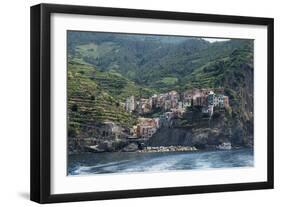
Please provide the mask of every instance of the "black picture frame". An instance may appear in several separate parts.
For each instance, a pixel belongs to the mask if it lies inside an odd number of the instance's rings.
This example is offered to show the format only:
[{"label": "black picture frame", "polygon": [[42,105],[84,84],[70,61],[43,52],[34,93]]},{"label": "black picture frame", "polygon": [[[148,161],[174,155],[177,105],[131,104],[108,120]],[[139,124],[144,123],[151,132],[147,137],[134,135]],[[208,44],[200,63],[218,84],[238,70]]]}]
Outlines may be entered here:
[{"label": "black picture frame", "polygon": [[[157,196],[203,193],[233,191],[251,190],[260,189],[272,189],[274,186],[274,150],[273,143],[274,121],[274,81],[274,73],[273,68],[274,58],[274,20],[270,18],[220,15],[161,11],[143,10],[81,6],[46,4],[40,4],[31,7],[31,60],[31,148],[30,157],[31,163],[30,186],[30,200],[40,203],[66,202],[111,199]],[[50,174],[51,166],[50,153],[51,145],[50,141],[51,119],[50,109],[51,105],[51,94],[50,47],[50,36],[51,28],[50,17],[52,13],[61,13],[91,15],[122,17],[147,18],[155,19],[176,20],[213,23],[211,22],[255,25],[262,25],[267,26],[268,43],[267,54],[268,61],[267,66],[268,81],[267,90],[268,93],[267,108],[268,117],[267,122],[267,182],[256,182],[229,184],[177,187],[145,189],[97,192],[76,193],[72,194],[50,194],[51,184],[51,179]]]}]

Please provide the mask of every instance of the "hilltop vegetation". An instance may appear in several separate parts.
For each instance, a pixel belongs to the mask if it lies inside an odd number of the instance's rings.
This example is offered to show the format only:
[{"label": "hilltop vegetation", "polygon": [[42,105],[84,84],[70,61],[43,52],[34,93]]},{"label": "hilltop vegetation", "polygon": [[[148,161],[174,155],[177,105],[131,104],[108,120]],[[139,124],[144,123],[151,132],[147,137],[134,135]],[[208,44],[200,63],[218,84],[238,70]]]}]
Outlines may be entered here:
[{"label": "hilltop vegetation", "polygon": [[[198,72],[204,67],[206,71],[209,64],[217,64],[227,60],[234,51],[238,51],[248,50],[251,54],[253,47],[253,41],[249,40],[234,40],[223,42],[210,43],[204,40],[199,38],[155,36],[104,33],[79,32],[68,32],[69,48],[69,57],[76,58],[85,63],[91,64],[102,71],[109,71],[114,70],[139,85],[161,90],[165,91],[171,89],[184,90],[193,84],[192,79],[189,78],[190,74]],[[206,85],[214,85],[211,79]],[[222,71],[217,70],[217,74]],[[200,82],[195,84],[199,86]]]}]

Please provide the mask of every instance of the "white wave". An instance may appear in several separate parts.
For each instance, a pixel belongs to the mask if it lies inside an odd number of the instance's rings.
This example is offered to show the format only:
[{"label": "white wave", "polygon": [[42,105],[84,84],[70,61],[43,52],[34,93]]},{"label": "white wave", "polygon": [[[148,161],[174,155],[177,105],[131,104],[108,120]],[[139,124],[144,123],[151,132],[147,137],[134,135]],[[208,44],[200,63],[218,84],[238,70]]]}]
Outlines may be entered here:
[{"label": "white wave", "polygon": [[[156,171],[154,172],[161,171],[173,170],[173,166],[174,168],[178,163],[182,161],[183,158],[181,157],[171,157],[167,156],[166,159],[163,159],[163,157],[154,159],[140,163],[136,166],[128,168],[123,170],[123,172],[141,172],[146,171],[151,172]],[[164,162],[162,161],[165,160]]]},{"label": "white wave", "polygon": [[90,171],[91,169],[91,167],[82,166],[79,166],[79,168],[78,166],[76,170],[73,171],[75,172],[71,173],[75,175],[79,175],[88,174],[86,172]]},{"label": "white wave", "polygon": [[105,163],[103,164],[99,164],[91,166],[78,166],[76,170],[75,169],[73,174],[76,175],[91,174],[95,173],[94,170],[94,169],[99,168],[105,168],[116,165],[118,165],[131,161],[129,160],[124,160],[122,161]]},{"label": "white wave", "polygon": [[126,173],[149,172],[169,171],[174,170],[194,170],[205,169],[207,170],[213,168],[225,168],[253,166],[254,164],[254,160],[252,155],[242,154],[236,152],[214,151],[206,152],[187,153],[165,154],[145,154],[142,156],[132,157],[128,160],[124,160],[106,163],[101,163],[90,166],[79,166],[69,174],[74,175],[96,174],[111,173]]}]

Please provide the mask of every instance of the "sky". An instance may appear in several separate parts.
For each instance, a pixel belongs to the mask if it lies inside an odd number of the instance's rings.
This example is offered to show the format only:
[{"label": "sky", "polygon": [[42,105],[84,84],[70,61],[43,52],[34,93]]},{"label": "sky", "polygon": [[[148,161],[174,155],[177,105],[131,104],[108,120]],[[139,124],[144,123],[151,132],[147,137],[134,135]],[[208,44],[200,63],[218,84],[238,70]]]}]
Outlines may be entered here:
[{"label": "sky", "polygon": [[203,39],[212,43],[215,42],[225,41],[229,41],[230,39],[216,38],[203,38]]}]

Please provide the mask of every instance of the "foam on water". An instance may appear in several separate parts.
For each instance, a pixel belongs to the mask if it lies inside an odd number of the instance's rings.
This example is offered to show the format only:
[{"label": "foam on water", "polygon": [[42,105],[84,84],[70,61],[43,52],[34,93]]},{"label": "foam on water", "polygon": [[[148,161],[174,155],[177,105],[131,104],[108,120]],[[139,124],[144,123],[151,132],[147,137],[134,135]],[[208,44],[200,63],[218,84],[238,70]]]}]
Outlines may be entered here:
[{"label": "foam on water", "polygon": [[[91,174],[114,173],[144,172],[154,172],[174,170],[208,169],[215,168],[247,167],[253,166],[253,151],[249,149],[244,149],[240,150],[218,151],[187,152],[169,153],[171,152],[163,153],[115,153],[86,155],[88,156],[84,158],[82,154],[81,157],[85,163],[82,164],[77,162],[77,156],[75,161],[70,162],[72,169],[69,168],[69,175],[86,175]],[[92,155],[96,159],[90,159]]]},{"label": "foam on water", "polygon": [[100,168],[105,168],[106,170],[106,168],[110,169],[111,165],[113,170],[114,166],[119,165],[123,163],[125,163],[129,161],[130,160],[122,160],[124,161],[108,162],[110,163],[99,164],[91,166],[77,166],[75,170],[73,171],[72,175],[79,175],[90,174],[95,173],[95,169]]}]

